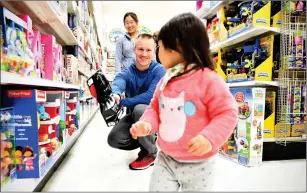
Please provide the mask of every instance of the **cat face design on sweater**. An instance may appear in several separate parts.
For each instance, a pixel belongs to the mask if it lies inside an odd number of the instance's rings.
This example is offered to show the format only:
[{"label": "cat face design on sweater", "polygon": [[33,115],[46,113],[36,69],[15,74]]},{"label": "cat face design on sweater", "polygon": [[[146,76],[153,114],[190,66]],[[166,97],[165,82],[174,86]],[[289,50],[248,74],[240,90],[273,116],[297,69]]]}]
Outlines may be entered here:
[{"label": "cat face design on sweater", "polygon": [[179,140],[183,135],[185,131],[187,119],[187,116],[192,116],[195,112],[195,106],[193,103],[185,101],[185,93],[181,92],[178,97],[174,98],[167,97],[162,94],[164,93],[161,93],[159,102],[160,106],[160,120],[159,135],[164,141],[173,142]]}]

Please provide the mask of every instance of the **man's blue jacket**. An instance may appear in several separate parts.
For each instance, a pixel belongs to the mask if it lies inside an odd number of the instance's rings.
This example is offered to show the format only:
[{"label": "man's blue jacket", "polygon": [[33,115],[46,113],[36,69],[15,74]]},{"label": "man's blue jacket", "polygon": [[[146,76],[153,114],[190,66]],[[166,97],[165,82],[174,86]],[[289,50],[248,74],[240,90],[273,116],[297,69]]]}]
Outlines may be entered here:
[{"label": "man's blue jacket", "polygon": [[112,87],[112,93],[114,94],[121,95],[124,91],[127,98],[121,100],[120,105],[124,106],[132,110],[133,110],[136,105],[141,104],[149,104],[152,98],[157,85],[157,84],[164,75],[165,74],[165,70],[162,65],[154,60],[152,60],[149,69],[143,72],[139,71],[136,66],[135,62],[129,66],[121,72],[117,74],[113,82]]}]

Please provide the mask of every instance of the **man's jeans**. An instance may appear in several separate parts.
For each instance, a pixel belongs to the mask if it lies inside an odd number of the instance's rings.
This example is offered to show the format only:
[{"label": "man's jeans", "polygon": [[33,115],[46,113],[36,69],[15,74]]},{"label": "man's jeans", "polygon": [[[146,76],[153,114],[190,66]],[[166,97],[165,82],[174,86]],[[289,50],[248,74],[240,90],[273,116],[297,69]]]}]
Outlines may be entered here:
[{"label": "man's jeans", "polygon": [[132,125],[140,119],[147,107],[147,105],[139,104],[141,105],[137,105],[131,113],[123,117],[114,127],[109,134],[108,139],[108,144],[112,147],[117,149],[126,150],[132,150],[136,149],[140,147],[142,151],[145,151],[151,154],[155,155],[158,151],[155,143],[156,141],[156,134],[153,134],[148,136],[142,137],[138,137],[138,139],[137,140],[133,139],[130,133],[130,129]]}]

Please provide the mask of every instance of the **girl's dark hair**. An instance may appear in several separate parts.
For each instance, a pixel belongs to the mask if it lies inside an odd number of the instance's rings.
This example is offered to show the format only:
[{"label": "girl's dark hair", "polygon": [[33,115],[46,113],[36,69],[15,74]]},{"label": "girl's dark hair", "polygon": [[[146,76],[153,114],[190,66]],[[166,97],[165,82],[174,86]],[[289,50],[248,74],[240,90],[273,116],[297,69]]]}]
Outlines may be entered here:
[{"label": "girl's dark hair", "polygon": [[124,16],[123,21],[125,24],[125,19],[129,16],[131,16],[135,22],[138,22],[138,18],[136,14],[132,12],[127,12]]},{"label": "girl's dark hair", "polygon": [[196,64],[196,68],[203,68],[207,67],[213,70],[216,68],[212,60],[210,49],[210,45],[208,35],[203,23],[195,16],[191,13],[184,13],[178,15],[174,17],[163,26],[159,32],[158,41],[161,40],[163,44],[166,49],[174,50],[182,54],[185,62],[185,68],[188,65],[193,63]]}]

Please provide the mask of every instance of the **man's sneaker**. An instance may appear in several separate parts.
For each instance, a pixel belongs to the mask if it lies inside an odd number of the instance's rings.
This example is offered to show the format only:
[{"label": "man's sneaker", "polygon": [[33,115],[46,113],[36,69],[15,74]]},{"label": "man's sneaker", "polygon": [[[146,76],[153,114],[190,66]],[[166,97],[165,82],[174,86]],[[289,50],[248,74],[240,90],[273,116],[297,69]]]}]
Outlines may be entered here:
[{"label": "man's sneaker", "polygon": [[154,165],[154,160],[155,162],[156,157],[151,154],[147,154],[146,156],[139,156],[136,160],[129,164],[129,168],[133,170],[141,170],[146,169],[151,166]]},{"label": "man's sneaker", "polygon": [[138,158],[140,159],[146,156],[147,156],[148,152],[145,150],[141,149],[138,154]]}]

